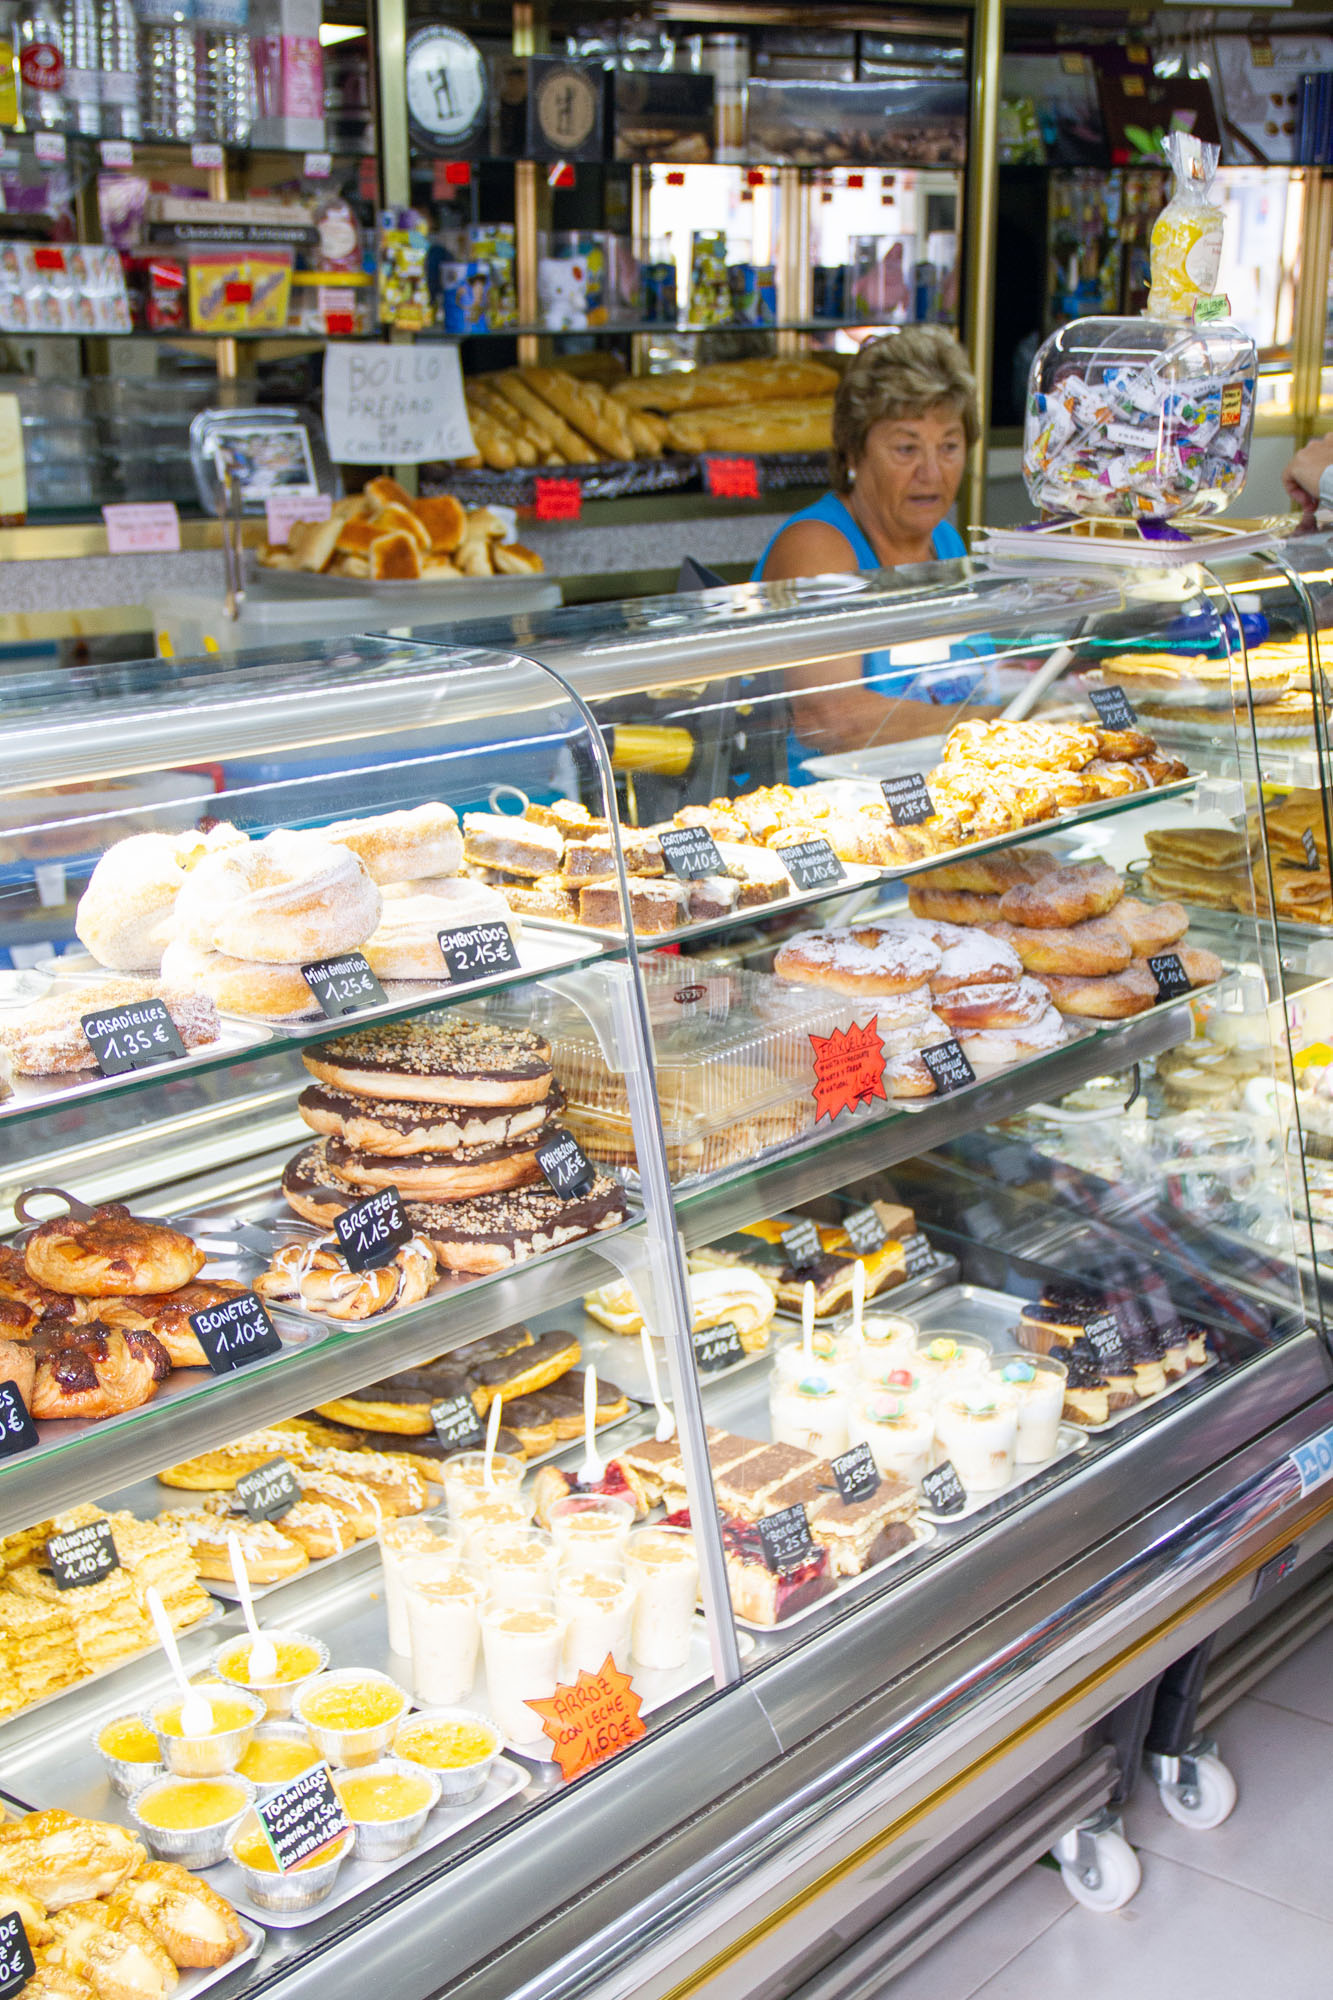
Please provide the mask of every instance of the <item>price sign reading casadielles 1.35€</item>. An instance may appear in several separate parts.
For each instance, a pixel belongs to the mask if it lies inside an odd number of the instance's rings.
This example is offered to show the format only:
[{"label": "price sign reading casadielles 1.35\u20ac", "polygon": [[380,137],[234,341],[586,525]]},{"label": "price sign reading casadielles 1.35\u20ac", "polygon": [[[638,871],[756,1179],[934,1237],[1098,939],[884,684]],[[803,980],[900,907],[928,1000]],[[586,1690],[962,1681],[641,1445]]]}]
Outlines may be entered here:
[{"label": "price sign reading casadielles 1.35\u20ac", "polygon": [[103,1077],[113,1077],[184,1057],[187,1050],[162,998],[154,998],[86,1014],[80,1017],[80,1025]]}]

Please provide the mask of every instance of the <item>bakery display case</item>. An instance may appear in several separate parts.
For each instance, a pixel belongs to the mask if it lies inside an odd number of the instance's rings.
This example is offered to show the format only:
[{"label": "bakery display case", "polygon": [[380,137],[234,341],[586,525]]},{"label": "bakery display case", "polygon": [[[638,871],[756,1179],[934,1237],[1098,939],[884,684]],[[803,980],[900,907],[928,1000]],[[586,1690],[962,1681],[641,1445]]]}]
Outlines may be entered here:
[{"label": "bakery display case", "polygon": [[[960,564],[538,614],[439,645],[430,634],[14,680],[5,751],[4,1193],[0,1616],[5,1782],[32,1893],[21,1917],[40,1971],[82,1978],[131,1945],[183,1988],[297,1995],[374,1976],[401,1995],[759,1990],[784,1962],[810,1980],[845,1941],[900,1913],[974,1853],[999,1877],[1113,1798],[1115,1771],[1089,1728],[1244,1594],[1275,1536],[1317,1550],[1323,1502],[1297,1451],[1333,1419],[1299,1150],[1236,1144],[1190,1070],[1280,1106],[1294,1094],[1283,1022],[1294,991],[1270,897],[1215,913],[1170,891],[1199,831],[1225,831],[1260,883],[1273,850],[1245,676],[1264,599],[1271,647],[1316,645],[1319,552],[1250,558],[1243,585],[1200,571],[1040,576]],[[1217,755],[1162,728],[1129,676],[1184,649],[1230,665]],[[48,1851],[68,1814],[103,1859],[105,1917],[64,1920]],[[154,1641],[165,1626],[179,1645],[188,1692]]]}]

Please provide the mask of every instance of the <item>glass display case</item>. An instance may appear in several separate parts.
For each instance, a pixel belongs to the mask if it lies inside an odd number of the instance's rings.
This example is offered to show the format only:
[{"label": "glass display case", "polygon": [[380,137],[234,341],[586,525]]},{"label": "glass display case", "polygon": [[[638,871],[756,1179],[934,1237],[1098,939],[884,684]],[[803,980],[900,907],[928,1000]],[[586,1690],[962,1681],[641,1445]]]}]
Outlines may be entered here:
[{"label": "glass display case", "polygon": [[[11,679],[3,784],[6,1247],[0,1255],[5,1789],[15,1809],[60,1807],[194,1867],[217,1895],[179,1990],[302,1994],[372,1976],[405,1995],[759,1989],[779,1965],[813,1973],[846,1942],[972,1850],[1002,1873],[1114,1798],[1116,1770],[1088,1728],[1244,1598],[1275,1540],[1321,1547],[1324,1500],[1294,1454],[1333,1420],[1290,1045],[1293,1003],[1261,691],[1318,770],[1323,698],[1303,709],[1333,557],[1315,541],[1210,572],[1026,574],[954,564],[533,615],[500,630]],[[211,1713],[189,1733],[150,1619],[153,1585]],[[261,1828],[313,1794],[305,1869],[283,1870]],[[1185,892],[1214,860],[1253,890],[1227,904]],[[238,1560],[279,1673],[253,1671]]]}]

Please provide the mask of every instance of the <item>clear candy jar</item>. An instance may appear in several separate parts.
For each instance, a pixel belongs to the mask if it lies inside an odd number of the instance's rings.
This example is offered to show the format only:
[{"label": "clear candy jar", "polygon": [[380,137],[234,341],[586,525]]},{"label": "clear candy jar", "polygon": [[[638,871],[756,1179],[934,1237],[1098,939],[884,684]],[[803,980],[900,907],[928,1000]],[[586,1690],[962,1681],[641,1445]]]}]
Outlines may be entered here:
[{"label": "clear candy jar", "polygon": [[1247,475],[1255,401],[1257,351],[1251,338],[1229,322],[1194,323],[1147,318],[1094,317],[1072,321],[1048,338],[1034,358],[1029,377],[1023,467],[1029,497],[1044,513],[1166,520],[1186,510],[1195,515],[1219,514],[1239,495]]}]

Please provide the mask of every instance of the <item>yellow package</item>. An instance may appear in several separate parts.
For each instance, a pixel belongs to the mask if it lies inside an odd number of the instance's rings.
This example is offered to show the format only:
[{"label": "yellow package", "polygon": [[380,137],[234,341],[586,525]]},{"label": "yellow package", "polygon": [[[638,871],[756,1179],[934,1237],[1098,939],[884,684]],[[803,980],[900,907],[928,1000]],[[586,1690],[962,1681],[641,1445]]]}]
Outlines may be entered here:
[{"label": "yellow package", "polygon": [[292,252],[284,249],[250,250],[247,260],[250,291],[247,325],[249,331],[280,331],[286,328],[291,288]]},{"label": "yellow package", "polygon": [[243,332],[248,328],[251,291],[247,253],[227,250],[223,252],[191,252],[189,259],[189,324],[193,331],[223,334]]},{"label": "yellow package", "polygon": [[1149,317],[1190,320],[1196,300],[1215,294],[1223,241],[1223,211],[1209,197],[1221,150],[1182,131],[1172,131],[1162,143],[1175,175],[1174,195],[1153,226],[1150,242],[1151,283],[1147,307]]}]

